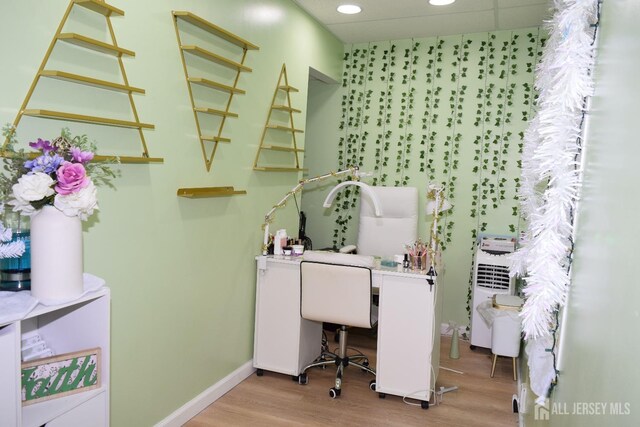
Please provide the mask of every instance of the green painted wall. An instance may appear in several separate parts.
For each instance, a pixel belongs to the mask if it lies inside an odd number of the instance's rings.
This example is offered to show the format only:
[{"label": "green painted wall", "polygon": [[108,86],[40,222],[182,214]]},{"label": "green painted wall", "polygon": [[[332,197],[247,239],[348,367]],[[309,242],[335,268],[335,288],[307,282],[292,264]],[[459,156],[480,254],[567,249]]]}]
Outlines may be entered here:
[{"label": "green painted wall", "polygon": [[[99,189],[100,212],[85,225],[85,270],[105,278],[112,291],[112,336],[111,419],[113,426],[153,425],[252,358],[255,287],[254,256],[259,253],[262,239],[261,226],[264,214],[299,180],[298,174],[258,173],[251,169],[282,63],[286,63],[290,83],[301,90],[291,96],[294,106],[305,109],[309,66],[339,80],[343,45],[288,0],[219,0],[214,2],[165,0],[111,1],[112,5],[124,10],[126,16],[112,19],[118,44],[137,53],[124,61],[130,84],[146,89],[146,95],[134,97],[141,121],[156,124],[155,130],[145,132],[150,155],[165,158],[164,164],[122,166],[116,189]],[[231,106],[240,118],[229,120],[224,132],[233,142],[218,149],[211,173],[204,169],[171,15],[172,10],[188,10],[260,46],[260,50],[249,52],[246,63],[254,72],[241,75],[239,84],[248,94],[236,97]],[[67,6],[68,0],[2,2],[1,11],[5,19],[0,29],[0,50],[4,53],[0,75],[0,123],[12,123]],[[41,81],[30,108],[45,108],[130,119],[128,103],[116,95],[86,87],[64,86],[59,82]],[[109,59],[70,46],[54,50],[54,68],[73,71],[115,81],[120,74]],[[74,134],[87,133],[105,152],[140,155],[141,150],[136,132],[98,126],[68,124]],[[175,197],[178,187],[226,186],[247,190],[247,196],[192,200]],[[66,123],[24,118],[17,130],[23,144],[38,137],[54,137]],[[102,16],[79,11],[71,15],[70,30],[104,40],[107,34]],[[274,227],[296,228],[297,216],[291,208],[278,213]],[[305,128],[305,114],[300,114],[295,125]]]},{"label": "green painted wall", "polygon": [[[334,132],[338,125],[341,88],[339,83],[327,83],[316,80],[310,80],[307,110],[307,125],[305,153],[304,153],[306,172],[304,177],[314,177],[338,170],[335,160],[338,149],[338,140]],[[328,179],[320,182],[309,184],[304,187],[302,209],[308,217],[306,230],[306,234],[312,239],[314,249],[332,247],[332,232],[334,221],[331,214],[331,210],[322,207],[326,195],[337,182],[333,179]]]},{"label": "green painted wall", "polygon": [[[460,324],[468,324],[468,297],[475,240],[480,233],[516,235],[519,229],[519,215],[516,194],[520,169],[521,136],[531,115],[533,74],[544,38],[538,28],[352,45],[345,47],[343,74],[338,88],[326,86],[319,90],[317,105],[310,104],[309,126],[324,130],[322,138],[309,136],[305,165],[319,174],[352,164],[375,174],[369,181],[378,185],[419,187],[421,207],[426,201],[426,187],[429,182],[443,183],[454,208],[444,216],[439,233],[443,243],[445,270],[439,281],[445,288],[443,321],[453,320]],[[320,208],[326,188],[305,191],[304,208],[309,213],[308,230],[315,246],[324,247],[354,243],[357,231],[357,198],[346,188],[332,210]],[[428,239],[431,219],[421,212],[419,227],[422,239]],[[318,118],[310,113],[315,109],[329,112],[324,101],[331,98],[333,105],[333,123],[318,113]]]},{"label": "green painted wall", "polygon": [[[578,216],[572,280],[566,319],[561,331],[564,342],[561,347],[559,380],[548,407],[550,413],[547,426],[631,426],[640,424],[640,373],[637,356],[640,352],[640,345],[635,335],[640,316],[638,305],[640,294],[634,256],[638,243],[639,228],[637,214],[640,204],[636,196],[640,172],[637,166],[640,150],[637,141],[637,116],[639,112],[636,96],[640,90],[637,73],[640,63],[640,30],[637,25],[640,14],[640,5],[634,2],[618,2],[604,1],[603,5],[595,75],[596,87],[591,106],[587,128],[584,181]],[[526,418],[526,425],[543,425],[535,420],[536,413],[532,408]]]}]

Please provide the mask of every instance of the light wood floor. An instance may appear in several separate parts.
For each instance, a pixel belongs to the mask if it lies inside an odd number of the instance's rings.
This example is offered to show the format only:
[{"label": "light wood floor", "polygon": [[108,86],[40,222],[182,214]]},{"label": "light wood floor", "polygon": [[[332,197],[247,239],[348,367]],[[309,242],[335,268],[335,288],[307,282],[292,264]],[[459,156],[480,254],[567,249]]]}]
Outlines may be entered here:
[{"label": "light wood floor", "polygon": [[[518,426],[518,417],[512,410],[512,396],[516,391],[516,383],[512,377],[511,358],[498,358],[494,379],[490,378],[491,360],[490,350],[481,348],[471,351],[467,342],[459,341],[460,359],[449,359],[450,337],[442,337],[441,343],[441,366],[465,372],[461,375],[441,368],[435,388],[457,386],[459,390],[445,393],[441,404],[435,405],[432,398],[430,409],[407,405],[400,396],[387,395],[385,399],[380,399],[374,391],[369,390],[368,384],[372,376],[352,367],[347,369],[343,378],[342,395],[336,399],[330,399],[328,391],[333,384],[335,372],[333,368],[322,369],[318,368],[309,371],[309,384],[300,385],[289,376],[265,371],[263,376],[252,375],[187,423],[187,427],[212,426],[324,426],[330,425],[355,426],[481,426]],[[349,335],[349,344],[364,352],[369,357],[371,365],[375,367],[375,338],[356,332]]]}]

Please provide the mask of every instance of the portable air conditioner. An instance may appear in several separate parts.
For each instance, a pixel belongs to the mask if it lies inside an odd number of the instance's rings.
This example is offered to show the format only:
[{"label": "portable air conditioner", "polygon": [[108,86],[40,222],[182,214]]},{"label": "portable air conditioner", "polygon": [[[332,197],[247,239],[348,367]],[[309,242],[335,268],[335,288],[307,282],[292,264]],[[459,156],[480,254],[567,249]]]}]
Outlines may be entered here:
[{"label": "portable air conditioner", "polygon": [[513,295],[515,291],[515,279],[509,276],[509,262],[507,255],[515,250],[515,239],[483,237],[481,238],[476,251],[473,274],[471,316],[471,335],[470,340],[471,348],[478,347],[491,348],[491,330],[477,309],[480,304],[491,299],[496,294],[502,294]]}]

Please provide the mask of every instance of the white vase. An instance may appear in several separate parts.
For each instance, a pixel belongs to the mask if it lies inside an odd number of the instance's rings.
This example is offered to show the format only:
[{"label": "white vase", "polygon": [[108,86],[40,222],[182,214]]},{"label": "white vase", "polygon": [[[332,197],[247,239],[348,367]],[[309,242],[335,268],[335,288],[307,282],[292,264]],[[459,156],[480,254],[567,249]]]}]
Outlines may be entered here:
[{"label": "white vase", "polygon": [[31,292],[34,297],[42,301],[50,302],[71,300],[80,296],[83,292],[83,241],[81,220],[77,217],[69,217],[54,207],[47,205],[31,217]]}]

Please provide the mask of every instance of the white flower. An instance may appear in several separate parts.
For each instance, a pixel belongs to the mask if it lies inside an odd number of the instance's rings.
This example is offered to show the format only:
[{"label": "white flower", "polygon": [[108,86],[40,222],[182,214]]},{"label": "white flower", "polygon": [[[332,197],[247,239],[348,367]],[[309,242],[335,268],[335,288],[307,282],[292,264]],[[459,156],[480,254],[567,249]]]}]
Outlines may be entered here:
[{"label": "white flower", "polygon": [[41,172],[37,172],[33,174],[24,175],[18,179],[17,183],[12,186],[12,194],[13,198],[7,203],[13,206],[13,211],[21,212],[25,215],[32,215],[35,211],[30,202],[39,201],[54,194],[54,188],[53,190],[54,180],[48,175]]},{"label": "white flower", "polygon": [[89,185],[77,192],[66,195],[56,194],[54,201],[54,206],[68,216],[72,217],[77,215],[81,220],[85,220],[93,213],[94,209],[98,209],[97,200],[97,189],[91,180]]},{"label": "white flower", "polygon": [[34,207],[29,202],[22,199],[15,198],[15,195],[13,199],[7,202],[8,204],[13,206],[13,212],[21,212],[22,215],[29,216],[33,215],[36,211]]},{"label": "white flower", "polygon": [[52,187],[54,183],[53,179],[47,174],[40,172],[35,172],[37,173],[24,175],[18,179],[18,183],[12,187],[14,196],[27,201],[37,201],[54,194],[54,191]]}]

